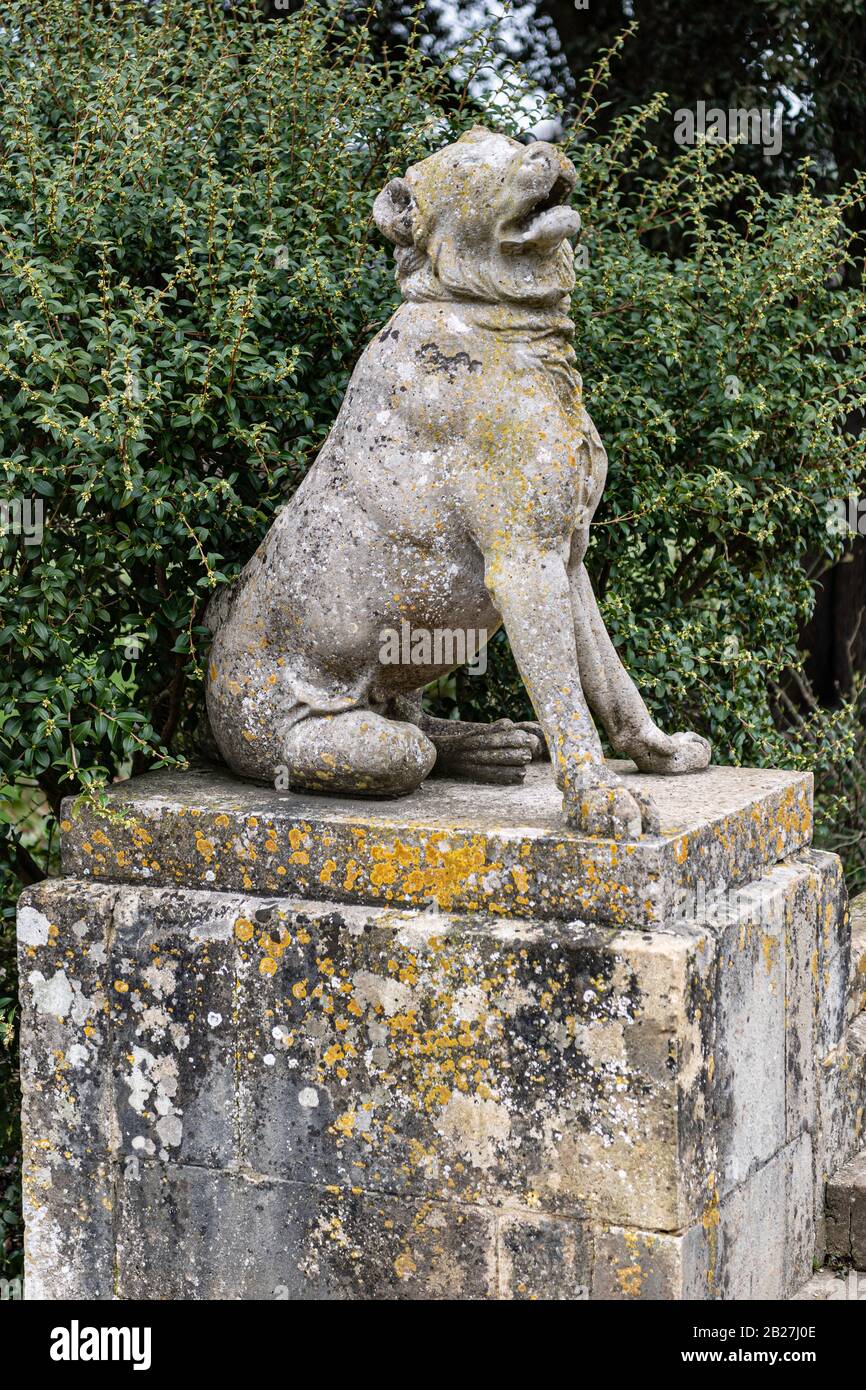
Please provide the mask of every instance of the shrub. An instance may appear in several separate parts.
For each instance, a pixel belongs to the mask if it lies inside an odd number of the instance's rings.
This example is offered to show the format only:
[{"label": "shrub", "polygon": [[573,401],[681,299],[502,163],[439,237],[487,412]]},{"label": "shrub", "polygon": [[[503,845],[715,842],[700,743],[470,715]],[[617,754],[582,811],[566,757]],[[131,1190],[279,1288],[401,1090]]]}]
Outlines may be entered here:
[{"label": "shrub", "polygon": [[[490,59],[490,45],[476,35],[444,68],[430,63],[416,31],[396,64],[381,55],[368,14],[345,4],[308,4],[280,19],[186,0],[154,6],[10,2],[0,39],[4,78],[0,167],[0,461],[5,498],[42,506],[42,544],[7,533],[0,585],[0,747],[6,901],[50,866],[50,832],[64,792],[96,793],[109,779],[185,757],[200,710],[205,600],[237,571],[309,465],[331,425],[359,351],[397,303],[390,256],[372,229],[371,199],[388,177],[480,118],[474,74]],[[850,753],[855,713],[812,709],[803,693],[796,634],[814,599],[804,558],[833,555],[840,542],[827,528],[826,499],[860,490],[864,443],[841,436],[841,421],[863,401],[863,330],[858,301],[829,278],[849,254],[838,206],[815,197],[805,171],[798,193],[775,200],[715,172],[712,149],[687,150],[658,183],[640,177],[652,151],[641,132],[662,102],[617,123],[602,144],[590,139],[601,70],[568,130],[589,257],[574,294],[577,351],[590,406],[611,455],[611,475],[589,558],[612,631],[654,711],[668,726],[694,726],[713,735],[717,758],[838,769]],[[430,697],[449,713],[527,712],[503,635],[496,638],[486,680],[454,679]],[[8,937],[0,977],[0,1028],[13,1035]],[[510,74],[511,103],[480,114],[508,131],[520,106],[519,74]],[[679,260],[651,248],[655,228],[674,227],[688,251]],[[735,193],[744,212],[735,226],[713,213]]]}]

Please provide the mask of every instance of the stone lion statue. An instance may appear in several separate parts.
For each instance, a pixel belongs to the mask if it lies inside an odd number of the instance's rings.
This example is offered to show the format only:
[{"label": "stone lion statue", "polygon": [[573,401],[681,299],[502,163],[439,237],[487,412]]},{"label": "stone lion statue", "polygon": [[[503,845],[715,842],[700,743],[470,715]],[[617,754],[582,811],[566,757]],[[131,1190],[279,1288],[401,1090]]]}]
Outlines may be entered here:
[{"label": "stone lion statue", "polygon": [[[591,709],[617,752],[647,772],[674,774],[705,768],[711,745],[696,733],[665,733],[655,724],[606,633],[584,564],[590,522],[605,485],[607,456],[582,400],[568,311],[579,216],[568,204],[576,171],[558,147],[542,141],[529,145],[478,127],[389,182],[373,204],[376,225],[395,246],[396,272],[404,303],[362,353],[340,411],[316,462],[233,586],[212,602],[206,619],[213,635],[207,690],[208,715],[218,748],[229,766],[243,777],[273,782],[284,769],[292,790],[393,797],[413,791],[434,770],[504,784],[521,781],[529,760],[549,755],[569,825],[589,834],[626,839],[659,829],[652,804],[606,766]],[[503,623],[539,723],[487,725],[437,720],[422,712],[421,689],[455,667],[427,644],[422,661],[382,661],[382,633],[397,630],[461,633],[470,654]]]}]

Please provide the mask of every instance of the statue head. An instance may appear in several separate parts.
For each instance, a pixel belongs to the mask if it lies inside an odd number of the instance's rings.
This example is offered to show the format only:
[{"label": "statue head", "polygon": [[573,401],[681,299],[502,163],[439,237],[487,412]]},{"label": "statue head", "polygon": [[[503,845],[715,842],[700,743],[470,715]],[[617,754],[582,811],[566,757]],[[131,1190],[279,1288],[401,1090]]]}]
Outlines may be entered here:
[{"label": "statue head", "polygon": [[573,164],[557,147],[542,140],[529,145],[476,126],[455,142],[408,169],[403,177],[392,179],[375,200],[373,214],[378,227],[396,246],[397,280],[407,300],[456,299],[534,305],[556,304],[574,287],[573,258],[569,240],[580,231],[580,215],[567,204],[577,180]]}]

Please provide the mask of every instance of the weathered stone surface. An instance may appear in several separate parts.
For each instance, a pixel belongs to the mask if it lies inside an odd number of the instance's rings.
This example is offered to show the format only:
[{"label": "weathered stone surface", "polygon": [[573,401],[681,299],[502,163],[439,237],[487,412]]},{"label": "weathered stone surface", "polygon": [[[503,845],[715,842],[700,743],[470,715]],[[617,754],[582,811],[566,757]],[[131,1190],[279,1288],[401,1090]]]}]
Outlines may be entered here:
[{"label": "weathered stone surface", "polygon": [[724,1197],[712,1190],[702,1220],[681,1233],[667,1234],[653,1231],[610,1228],[596,1238],[592,1298],[607,1300],[772,1300],[789,1297],[800,1288],[812,1265],[814,1231],[812,1154],[809,1135],[802,1135],[793,1144],[787,1145]]},{"label": "weathered stone surface", "polygon": [[866,891],[852,900],[850,904],[851,938],[851,975],[849,993],[848,1014],[849,1022],[854,1020],[859,1014],[866,1010]]},{"label": "weathered stone surface", "polygon": [[233,1165],[238,1153],[236,1081],[238,1043],[235,1022],[235,959],[234,926],[238,907],[218,893],[198,896],[169,891],[158,893],[127,888],[117,891],[111,952],[114,995],[112,999],[113,1069],[119,1146],[124,1153],[216,1166]]},{"label": "weathered stone surface", "polygon": [[672,779],[645,776],[618,765],[624,778],[655,799],[662,833],[625,844],[579,836],[562,824],[558,793],[548,768],[533,768],[523,785],[503,789],[444,779],[428,783],[397,803],[304,796],[258,788],[217,773],[153,773],[111,790],[107,814],[85,809],[75,816],[71,800],[64,806],[63,865],[66,873],[110,881],[308,897],[339,902],[416,907],[431,904],[449,912],[484,912],[499,917],[583,920],[650,928],[702,912],[715,893],[759,878],[764,869],[810,843],[812,820],[810,775],[775,771],[720,768]]},{"label": "weathered stone surface", "polygon": [[839,1170],[827,1184],[827,1241],[828,1253],[851,1261],[857,1270],[866,1270],[866,1151],[863,1151]]},{"label": "weathered stone surface", "polygon": [[852,1269],[822,1268],[810,1277],[806,1282],[792,1297],[792,1301],[846,1301],[851,1302],[866,1301],[866,1277]]},{"label": "weathered stone surface", "polygon": [[783,1148],[745,1182],[719,1203],[717,1225],[708,1227],[710,1258],[707,1277],[709,1295],[722,1300],[770,1300],[789,1297],[804,1283],[811,1269],[815,1250],[813,1157],[810,1135],[805,1134]]},{"label": "weathered stone surface", "polygon": [[695,1225],[682,1235],[613,1227],[601,1233],[596,1240],[592,1292],[593,1300],[609,1301],[705,1299],[709,1297],[707,1281],[707,1232],[703,1226]]},{"label": "weathered stone surface", "polygon": [[112,1161],[87,1164],[73,1151],[63,1151],[39,1144],[35,1156],[32,1149],[24,1155],[23,1207],[25,1223],[25,1297],[29,1300],[111,1300],[117,1292],[116,1271],[115,1205],[117,1198],[118,1168]]},{"label": "weathered stone surface", "polygon": [[[456,1204],[413,1203],[356,1188],[332,1189],[146,1160],[127,1173],[121,1192],[118,1243],[119,1283],[125,1298],[293,1300],[495,1298],[498,1294],[494,1222],[488,1213]],[[183,1256],[178,1258],[178,1236],[183,1236]]]},{"label": "weathered stone surface", "polygon": [[23,1154],[23,1197],[26,1226],[27,1296],[31,1298],[106,1298],[111,1296],[114,1249],[111,1226],[114,1180],[115,1119],[111,1098],[110,1004],[112,983],[108,946],[116,889],[94,884],[92,894],[73,893],[63,880],[46,883],[21,895],[18,911],[19,964],[22,996],[21,1055]]},{"label": "weathered stone surface", "polygon": [[240,1110],[245,1162],[257,1170],[436,1197],[522,1206],[576,1216],[612,1210],[625,1222],[642,1212],[659,1224],[677,1225],[699,1175],[680,1181],[677,1168],[678,1132],[687,1107],[674,1061],[700,1049],[699,1031],[689,1021],[689,968],[696,946],[689,936],[618,933],[525,922],[500,923],[394,911],[385,914],[308,904],[302,910],[277,900],[270,917],[240,949],[238,1005],[240,1028]]},{"label": "weathered stone surface", "polygon": [[497,1259],[500,1297],[517,1301],[554,1300],[585,1301],[590,1297],[593,1255],[592,1229],[588,1224],[521,1215],[499,1217]]},{"label": "weathered stone surface", "polygon": [[[347,863],[311,874],[314,800],[234,785],[230,802],[222,778],[191,777],[189,796],[156,777],[116,798],[114,810],[65,825],[66,861],[82,874],[27,891],[20,916],[30,1280],[42,1297],[86,1288],[88,1297],[439,1298],[783,1298],[793,1293],[822,1249],[823,1177],[856,1142],[866,1084],[850,1003],[850,930],[838,860],[804,847],[776,863],[778,849],[805,834],[809,786],[803,779],[717,770],[717,804],[701,819],[684,779],[663,784],[664,833],[627,846],[580,839],[558,825],[550,778],[531,774],[498,825],[489,806],[465,801],[465,784],[444,784],[439,811],[340,803],[315,833],[355,844],[355,872],[370,866],[368,887],[331,891]],[[671,911],[666,919],[622,926],[573,911],[553,916],[569,874],[592,878],[584,852],[608,853],[608,868],[638,891],[633,861]],[[427,884],[414,907],[402,902],[398,853],[434,834],[443,853],[472,836],[480,857]],[[504,845],[537,873],[503,893]],[[499,874],[497,898],[477,888],[485,873]],[[239,848],[245,883],[229,890]]]}]

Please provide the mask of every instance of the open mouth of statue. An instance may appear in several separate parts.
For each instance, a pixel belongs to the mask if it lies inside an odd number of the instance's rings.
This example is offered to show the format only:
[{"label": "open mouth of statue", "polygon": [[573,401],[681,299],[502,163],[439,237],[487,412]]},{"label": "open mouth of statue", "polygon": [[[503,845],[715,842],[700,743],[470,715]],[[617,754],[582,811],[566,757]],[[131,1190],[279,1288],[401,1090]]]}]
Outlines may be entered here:
[{"label": "open mouth of statue", "polygon": [[529,225],[536,216],[561,206],[566,203],[573,190],[573,182],[559,174],[555,180],[549,192],[532,204],[524,219],[525,224]]},{"label": "open mouth of statue", "polygon": [[500,242],[501,248],[506,254],[541,253],[553,251],[568,237],[575,236],[580,228],[580,215],[566,203],[573,191],[573,181],[563,174],[558,174],[547,191],[535,199],[524,212],[504,225]]}]

